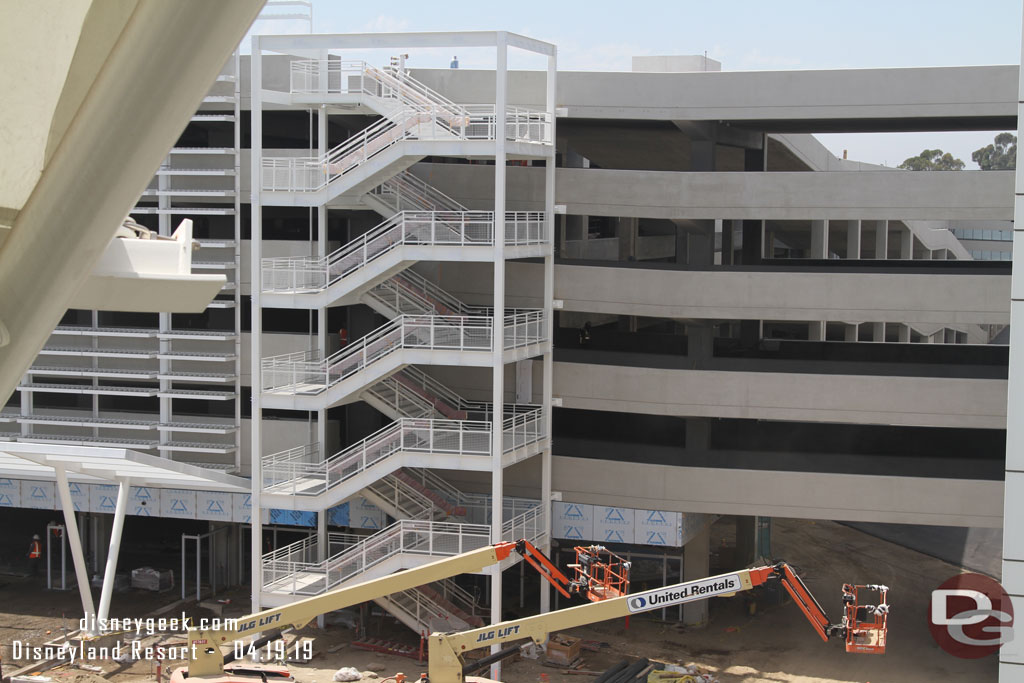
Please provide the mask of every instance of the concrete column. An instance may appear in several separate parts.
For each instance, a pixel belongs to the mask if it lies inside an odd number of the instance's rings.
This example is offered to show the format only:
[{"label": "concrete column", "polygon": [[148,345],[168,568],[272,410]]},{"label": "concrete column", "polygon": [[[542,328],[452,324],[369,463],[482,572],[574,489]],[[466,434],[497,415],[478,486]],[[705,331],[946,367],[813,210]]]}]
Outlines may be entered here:
[{"label": "concrete column", "polygon": [[885,342],[885,323],[877,322],[873,324],[873,342]]},{"label": "concrete column", "polygon": [[740,322],[740,335],[741,343],[744,347],[753,348],[758,346],[762,337],[763,327],[762,321],[758,320],[744,320]]},{"label": "concrete column", "polygon": [[687,343],[687,356],[693,369],[699,369],[707,367],[713,355],[714,328],[709,322],[701,324],[697,323],[686,325]]},{"label": "concrete column", "polygon": [[904,259],[909,260],[913,258],[913,243],[914,239],[913,234],[907,226],[904,229],[900,231],[900,259]]},{"label": "concrete column", "polygon": [[754,561],[756,553],[756,517],[750,516],[737,516],[735,520],[736,530],[736,545],[735,560],[737,567],[742,567],[747,566]]},{"label": "concrete column", "polygon": [[[250,465],[252,486],[251,491],[251,573],[251,608],[254,613],[261,610],[262,567],[262,516],[261,503],[262,481],[262,437],[261,381],[262,332],[261,291],[260,286],[253,286],[251,294],[251,370],[252,385],[251,406],[251,444]],[[254,283],[258,283],[262,254],[261,201],[260,184],[262,169],[262,51],[259,35],[252,37],[251,64],[251,185],[251,243],[250,272]]]},{"label": "concrete column", "polygon": [[901,343],[910,343],[910,337],[911,329],[909,325],[902,323],[898,325],[898,341]]},{"label": "concrete column", "polygon": [[635,261],[637,256],[638,236],[638,225],[639,219],[635,217],[621,217],[616,219],[616,232],[619,243],[619,261]]},{"label": "concrete column", "polygon": [[829,220],[815,220],[811,222],[811,246],[809,258],[814,259],[827,259],[829,252]]},{"label": "concrete column", "polygon": [[721,265],[732,265],[734,260],[734,221],[730,220],[716,220],[716,226],[720,225],[721,241],[721,246],[720,257],[718,261]]},{"label": "concrete column", "polygon": [[874,221],[875,227],[875,259],[887,259],[888,245],[888,221],[884,220]]},{"label": "concrete column", "polygon": [[854,342],[858,341],[859,335],[858,336],[859,329],[859,325],[855,323],[845,325],[845,332],[844,341],[850,342]]},{"label": "concrete column", "polygon": [[[544,526],[546,532],[544,550],[550,558],[551,552],[551,524],[550,503],[552,495],[552,454],[550,447],[541,452],[541,503],[546,511]],[[544,430],[550,440],[552,432],[553,346],[548,344],[542,360],[542,383],[541,400],[544,411]],[[544,257],[544,315],[548,338],[552,339],[554,331],[553,301],[554,279],[553,248],[549,248]],[[553,234],[553,225],[555,193],[555,149],[552,145],[545,165],[545,192],[544,203],[549,234]],[[546,108],[551,118],[552,138],[554,143],[557,120],[555,115],[556,99],[557,56],[553,54],[547,58],[546,91]],[[551,610],[551,586],[545,581],[541,581],[540,602],[540,612],[545,613]]]},{"label": "concrete column", "polygon": [[[504,335],[505,264],[504,257],[506,194],[506,121],[504,116],[497,116],[495,127],[494,230],[492,353],[492,370],[491,483],[491,542],[501,541],[503,518],[503,477],[502,455],[503,445],[504,363],[503,357]],[[496,112],[505,112],[507,104],[507,33],[498,32],[496,51],[496,87],[495,108]],[[492,625],[502,621],[502,574],[499,563],[491,568],[490,615]],[[492,664],[490,678],[501,679],[501,662]],[[492,644],[491,653],[499,651],[501,646]]]},{"label": "concrete column", "polygon": [[763,262],[763,258],[772,258],[772,241],[765,236],[764,222],[760,220],[743,220],[742,225],[742,238],[741,261],[743,265],[757,265]]},{"label": "concrete column", "polygon": [[[708,576],[710,571],[709,557],[710,553],[710,528],[709,526],[687,543],[684,549],[683,566],[684,581],[696,580]],[[708,618],[708,600],[700,600],[684,604],[683,613],[683,623],[692,626],[706,626]]]},{"label": "concrete column", "polygon": [[698,139],[691,141],[691,170],[698,172],[713,172],[715,169],[715,141],[712,139]]},{"label": "concrete column", "polygon": [[826,341],[826,325],[825,321],[813,321],[808,324],[808,340],[813,341]]},{"label": "concrete column", "polygon": [[686,418],[685,428],[686,449],[696,451],[706,451],[710,449],[710,418],[696,418]]},{"label": "concrete column", "polygon": [[714,221],[700,220],[702,221],[692,221],[692,230],[686,231],[687,247],[687,265],[709,266],[714,264],[714,234],[715,225]]},{"label": "concrete column", "polygon": [[[316,210],[316,255],[322,259],[328,255],[328,218],[326,205],[319,205]],[[337,332],[327,329],[327,308],[323,305],[317,309],[317,333],[316,346],[321,358],[327,358],[330,354],[328,334]],[[322,159],[328,151],[328,113],[325,105],[320,105],[317,114],[317,153]],[[317,537],[318,543],[317,558],[319,562],[325,562],[329,554],[329,547],[327,527],[326,510],[319,510],[317,516]],[[316,414],[316,431],[315,440],[319,443],[321,458],[326,459],[329,453],[327,438],[327,409],[317,409]],[[327,73],[327,56],[325,51],[321,56],[321,66],[323,75]],[[321,614],[317,618],[317,626],[322,629],[326,626],[325,615]],[[321,78],[320,83],[321,88],[327,88],[327,78]]]},{"label": "concrete column", "polygon": [[516,395],[515,402],[523,404],[528,403],[533,403],[533,360],[528,359],[515,362],[515,389]]},{"label": "concrete column", "polygon": [[847,248],[846,259],[860,259],[861,255],[862,231],[862,221],[858,220],[847,220]]}]

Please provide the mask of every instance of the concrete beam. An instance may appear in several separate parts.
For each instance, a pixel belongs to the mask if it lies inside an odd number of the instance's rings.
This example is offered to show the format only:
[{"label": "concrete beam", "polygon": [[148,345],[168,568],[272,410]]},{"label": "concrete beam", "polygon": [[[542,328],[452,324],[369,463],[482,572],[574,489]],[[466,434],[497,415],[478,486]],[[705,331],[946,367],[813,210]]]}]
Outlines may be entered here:
[{"label": "concrete beam", "polygon": [[702,513],[955,526],[1001,527],[1003,518],[1003,482],[896,476],[812,473],[664,466],[555,456],[554,461],[554,485],[568,501],[604,505],[613,504],[637,508]]},{"label": "concrete beam", "polygon": [[864,424],[995,429],[1005,429],[1007,384],[1006,380],[953,378],[844,375],[839,382],[836,375],[817,374],[699,370],[681,370],[572,363],[554,363],[555,394],[566,408],[691,417],[712,417]]},{"label": "concrete beam", "polygon": [[[814,172],[756,172],[732,173],[648,171],[558,168],[556,203],[565,204],[567,214],[673,219],[839,220],[918,220],[1011,220],[1013,216],[1013,172],[918,173],[914,172],[856,173],[837,171]],[[493,167],[447,164],[419,164],[413,171],[456,199],[474,208],[487,206],[493,178]],[[510,207],[520,210],[542,210],[539,202],[526,199],[538,196],[543,184],[543,169],[508,168],[508,195]]]},{"label": "concrete beam", "polygon": [[[766,121],[802,121],[804,131],[824,130],[824,122],[846,124],[837,130],[862,130],[871,123],[874,130],[950,130],[959,118],[966,125],[1013,127],[1016,116],[1018,65],[991,66],[695,73],[559,72],[557,100],[572,118],[659,120]],[[493,102],[494,78],[492,71],[428,69],[412,70],[413,76],[457,102]],[[511,72],[509,101],[516,104],[542,106],[544,101],[544,72]]]},{"label": "concrete beam", "polygon": [[[836,322],[867,321],[901,323],[962,324],[1009,323],[1010,276],[961,273],[821,271],[761,270],[666,270],[645,268],[556,265],[554,298],[564,301],[564,310],[609,315],[628,315],[683,319],[820,321]],[[488,264],[448,263],[440,269],[440,285],[466,301],[483,305],[489,296],[486,279],[481,279],[489,270]],[[540,263],[509,262],[508,306],[538,307],[542,298]],[[280,354],[298,349],[280,344]]]}]

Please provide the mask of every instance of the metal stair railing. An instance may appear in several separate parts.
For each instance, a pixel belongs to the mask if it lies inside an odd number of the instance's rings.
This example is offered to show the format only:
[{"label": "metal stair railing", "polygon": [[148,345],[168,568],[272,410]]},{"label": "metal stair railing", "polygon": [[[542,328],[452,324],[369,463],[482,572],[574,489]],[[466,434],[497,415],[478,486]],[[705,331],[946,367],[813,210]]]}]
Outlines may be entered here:
[{"label": "metal stair railing", "polygon": [[[298,395],[315,395],[323,392],[381,359],[401,349],[421,349],[467,351],[486,351],[491,349],[492,318],[484,316],[443,317],[439,316],[403,316],[398,317],[325,359],[318,361],[316,352],[301,352],[263,358],[261,362],[262,391]],[[506,349],[510,339],[519,343],[529,343],[536,324],[531,318],[525,318],[516,325],[523,329],[513,334],[506,333]]]},{"label": "metal stair railing", "polygon": [[405,210],[432,211],[452,211],[456,212],[467,211],[466,207],[421,179],[410,171],[405,170],[367,192],[387,206],[394,212]]},{"label": "metal stair railing", "polygon": [[[464,107],[469,114],[454,120],[444,106],[432,105],[407,106],[356,134],[321,156],[277,157],[266,156],[262,159],[261,190],[272,192],[316,192],[327,187],[332,181],[361,166],[387,149],[404,140],[445,141],[494,140],[496,135],[494,105],[475,105]],[[520,107],[508,107],[505,114],[507,139],[511,141],[550,144],[551,123],[547,113]]]},{"label": "metal stair railing", "polygon": [[440,632],[460,631],[470,628],[470,624],[456,614],[447,612],[443,607],[430,599],[427,595],[417,588],[375,598],[377,603],[418,634]]},{"label": "metal stair railing", "polygon": [[451,398],[449,389],[435,380],[425,379],[426,375],[413,366],[409,366],[370,387],[366,394],[389,406],[394,412],[394,417],[435,417],[463,420],[469,416],[465,410],[459,410],[459,397]]},{"label": "metal stair railing", "polygon": [[268,258],[261,261],[261,284],[263,292],[320,292],[392,250],[404,245],[433,246],[488,246],[493,244],[493,212],[479,211],[449,212],[425,212],[403,211],[386,220],[371,230],[325,257],[290,257]]},{"label": "metal stair railing", "polygon": [[413,78],[406,72],[391,68],[379,69],[371,65],[367,65],[366,70],[367,76],[376,80],[382,87],[380,96],[387,99],[394,99],[411,106],[433,106],[441,108],[448,116],[449,125],[456,125],[457,120],[466,118],[469,114],[466,108],[454,102]]},{"label": "metal stair railing", "polygon": [[309,60],[293,60],[290,65],[290,92],[294,94],[364,94],[409,105],[433,105],[442,107],[453,116],[465,116],[466,112],[460,106],[403,72],[393,72],[388,68],[380,69],[364,61],[346,60]]},{"label": "metal stair railing", "polygon": [[503,452],[509,452],[543,440],[546,436],[546,422],[543,407],[531,411],[517,414],[503,420]]},{"label": "metal stair railing", "polygon": [[541,343],[547,340],[546,320],[543,310],[533,310],[504,316],[504,349],[511,349],[529,345]]},{"label": "metal stair railing", "polygon": [[416,520],[401,520],[335,556],[326,563],[326,591],[362,574],[368,570],[397,555],[408,554],[439,557],[455,555],[490,545],[489,528],[483,525],[464,524]]},{"label": "metal stair railing", "polygon": [[471,116],[463,119],[460,126],[452,128],[446,121],[448,115],[441,106],[411,107],[406,106],[357,133],[322,155],[312,156],[280,157],[265,156],[262,160],[261,189],[265,191],[315,192],[324,188],[334,180],[362,165],[399,142],[406,139],[429,140],[469,140],[480,135],[478,129],[487,129],[486,123],[475,122]]},{"label": "metal stair railing", "polygon": [[303,60],[293,60],[290,64],[289,92],[293,94],[363,94],[379,96],[374,83],[366,74],[366,62],[359,60],[328,60],[307,59]]},{"label": "metal stair railing", "polygon": [[[264,490],[269,493],[285,493],[295,496],[314,496],[326,492],[398,452],[415,452],[429,454],[464,455],[490,455],[490,422],[403,418],[370,435],[361,441],[320,462],[298,462],[288,459],[279,459],[279,453],[263,457]],[[281,452],[287,454],[295,450]]]},{"label": "metal stair railing", "polygon": [[405,417],[419,418],[446,417],[454,419],[463,419],[452,415],[446,415],[437,411],[433,402],[406,387],[395,378],[403,373],[405,369],[385,378],[369,387],[363,394],[364,399],[393,419]]},{"label": "metal stair railing", "polygon": [[389,475],[371,484],[364,489],[364,496],[368,493],[373,497],[372,502],[382,508],[389,508],[397,512],[396,518],[415,519],[433,519],[437,510],[430,498],[403,480],[397,473]]},{"label": "metal stair railing", "polygon": [[431,585],[440,595],[444,600],[452,604],[472,620],[479,620],[482,627],[485,613],[477,598],[468,591],[457,584],[453,578],[446,578]]},{"label": "metal stair railing", "polygon": [[505,521],[502,526],[502,541],[514,541],[524,538],[532,542],[545,536],[546,532],[545,526],[546,518],[545,506],[539,504]]},{"label": "metal stair railing", "polygon": [[[264,587],[271,586],[289,578],[294,582],[300,576],[310,573],[316,574],[322,570],[322,562],[318,561],[319,545],[316,535],[312,534],[303,539],[266,553],[262,557]],[[331,532],[328,535],[328,557],[335,555],[363,540],[366,536]]]},{"label": "metal stair railing", "polygon": [[483,620],[466,613],[455,605],[445,600],[441,594],[427,586],[423,586],[381,597],[375,600],[400,620],[419,634],[426,633],[458,631],[484,625]]},{"label": "metal stair railing", "polygon": [[425,486],[413,476],[404,471],[400,471],[394,475],[408,486],[418,491],[423,496],[429,500],[438,510],[443,511],[446,515],[456,517],[461,517],[465,515],[466,511],[464,508],[452,503],[448,498],[434,490]]},{"label": "metal stair railing", "polygon": [[456,315],[477,315],[486,314],[486,308],[466,305],[456,297],[431,281],[411,270],[407,270],[382,282],[367,292],[367,296],[372,298],[384,306],[402,313],[431,314],[451,316]]}]

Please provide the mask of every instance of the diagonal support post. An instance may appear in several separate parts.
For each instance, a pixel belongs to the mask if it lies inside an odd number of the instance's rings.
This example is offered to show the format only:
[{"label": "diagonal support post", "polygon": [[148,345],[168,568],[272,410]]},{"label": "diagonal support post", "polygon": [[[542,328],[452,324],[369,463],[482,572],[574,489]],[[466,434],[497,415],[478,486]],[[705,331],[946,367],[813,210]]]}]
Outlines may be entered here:
[{"label": "diagonal support post", "polygon": [[109,612],[120,547],[126,509],[129,496],[130,486],[128,480],[119,480],[119,487],[115,510],[106,566],[103,577],[99,609],[97,616],[97,622],[101,624],[106,622]]},{"label": "diagonal support post", "polygon": [[58,490],[64,515],[67,538],[70,547],[85,618],[91,626],[90,631],[95,631],[95,617],[96,613],[88,575],[81,541],[75,515],[75,510],[71,496],[66,472],[63,466],[57,465],[55,469]]}]

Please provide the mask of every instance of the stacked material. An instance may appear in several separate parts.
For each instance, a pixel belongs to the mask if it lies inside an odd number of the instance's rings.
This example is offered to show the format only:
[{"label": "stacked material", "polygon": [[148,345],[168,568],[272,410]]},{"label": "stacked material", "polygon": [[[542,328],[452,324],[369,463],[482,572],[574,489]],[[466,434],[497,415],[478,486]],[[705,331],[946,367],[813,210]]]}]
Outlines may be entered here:
[{"label": "stacked material", "polygon": [[607,670],[595,679],[594,683],[630,683],[647,680],[647,675],[652,667],[647,659],[645,658],[632,663],[625,659]]},{"label": "stacked material", "polygon": [[173,571],[170,570],[162,571],[157,570],[151,567],[143,567],[132,570],[131,576],[131,587],[158,592],[172,589],[174,585]]}]

